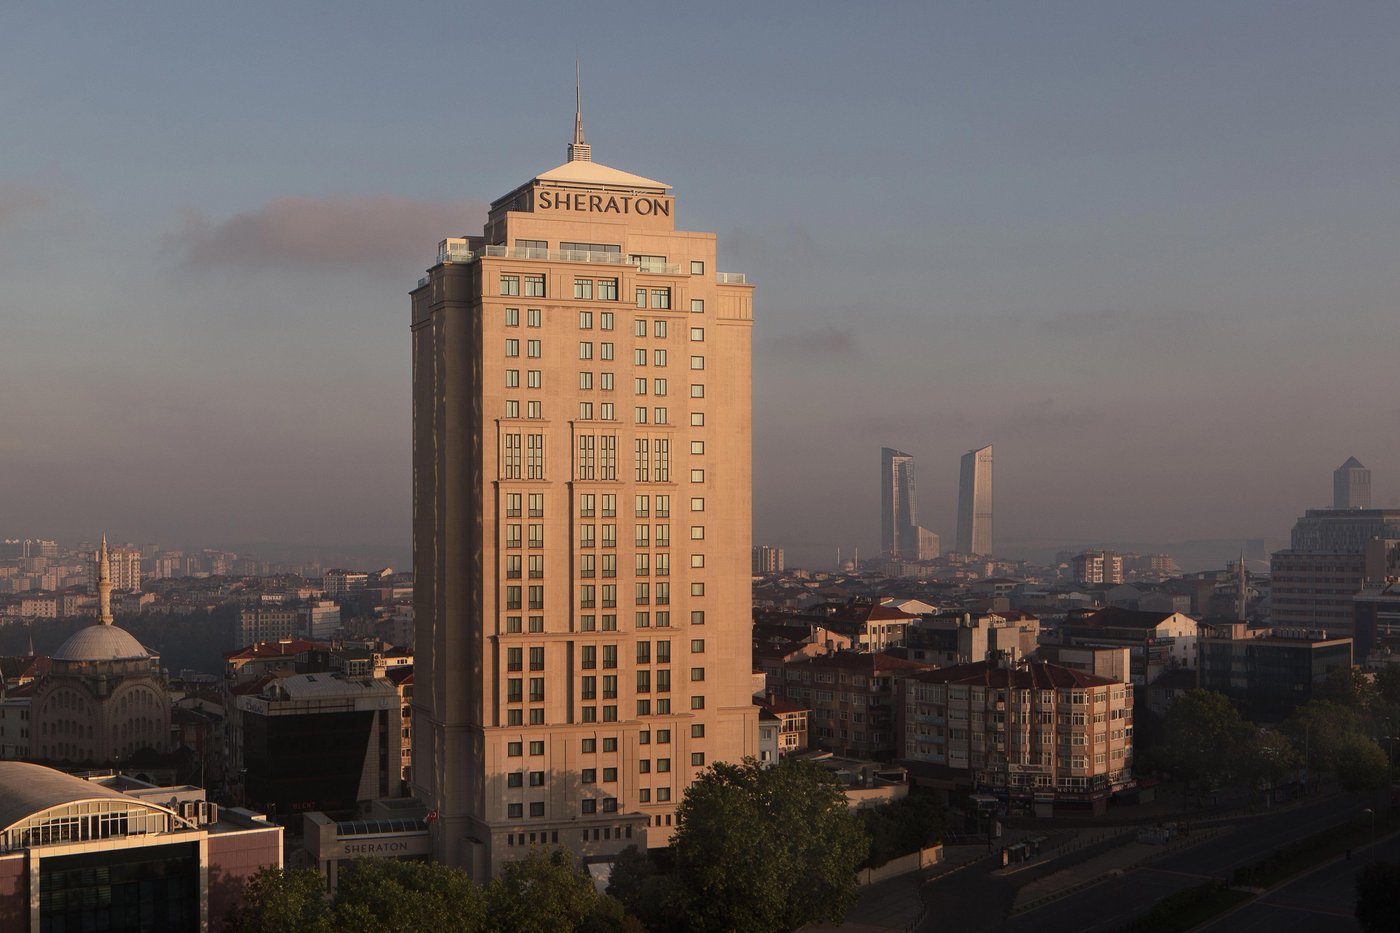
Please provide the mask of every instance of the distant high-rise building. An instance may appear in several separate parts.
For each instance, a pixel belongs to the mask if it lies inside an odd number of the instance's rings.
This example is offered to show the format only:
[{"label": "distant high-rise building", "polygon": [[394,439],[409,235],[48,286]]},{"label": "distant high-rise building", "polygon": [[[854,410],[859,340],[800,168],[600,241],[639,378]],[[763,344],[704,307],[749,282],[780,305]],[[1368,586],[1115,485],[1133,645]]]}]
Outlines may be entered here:
[{"label": "distant high-rise building", "polygon": [[1123,559],[1121,554],[1108,551],[1096,550],[1083,552],[1073,558],[1071,562],[1074,579],[1078,582],[1088,584],[1120,584],[1124,582]]},{"label": "distant high-rise building", "polygon": [[914,474],[914,458],[910,454],[887,447],[882,449],[881,461],[882,555],[887,558],[913,561],[930,560],[939,556],[939,540],[936,534],[918,526]]},{"label": "distant high-rise building", "polygon": [[1360,463],[1355,457],[1351,457],[1333,473],[1334,492],[1333,509],[1369,509],[1371,504],[1371,472]]},{"label": "distant high-rise building", "polygon": [[540,844],[562,846],[592,862],[631,846],[664,846],[676,829],[676,808],[694,777],[710,764],[756,755],[759,728],[751,675],[751,581],[742,554],[751,549],[753,288],[740,273],[716,272],[716,235],[676,229],[676,200],[665,184],[593,162],[578,125],[567,162],[531,178],[492,204],[482,237],[449,237],[412,296],[415,646],[413,784],[435,815],[433,855],[484,880]]},{"label": "distant high-rise building", "polygon": [[782,548],[765,545],[755,545],[752,549],[752,572],[756,575],[781,573],[785,570],[784,553]]},{"label": "distant high-rise building", "polygon": [[913,559],[918,548],[913,455],[885,446],[881,453],[882,554],[887,557]]},{"label": "distant high-rise building", "polygon": [[957,552],[964,554],[989,555],[993,553],[993,492],[992,487],[993,447],[990,445],[967,452],[961,459],[957,540]]}]

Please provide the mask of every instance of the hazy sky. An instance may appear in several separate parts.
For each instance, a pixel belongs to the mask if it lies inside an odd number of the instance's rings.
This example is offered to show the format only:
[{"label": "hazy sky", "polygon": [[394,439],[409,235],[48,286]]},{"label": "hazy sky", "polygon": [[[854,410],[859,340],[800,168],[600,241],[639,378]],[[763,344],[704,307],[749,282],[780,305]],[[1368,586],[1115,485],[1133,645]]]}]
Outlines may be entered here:
[{"label": "hazy sky", "polygon": [[574,57],[583,59],[586,134],[598,161],[674,184],[681,227],[719,233],[722,266],[755,280],[755,537],[813,563],[842,546],[877,549],[879,447],[893,445],[916,455],[921,522],[952,539],[958,456],[972,446],[995,444],[998,549],[1066,543],[1281,535],[1303,507],[1328,504],[1331,470],[1353,453],[1373,469],[1377,505],[1400,505],[1400,118],[1400,5],[1371,3],[698,3],[692,4],[185,3],[5,4],[0,10],[0,534],[196,542],[406,543],[410,525],[409,292],[445,234],[479,232],[481,205],[562,160],[572,126]]}]

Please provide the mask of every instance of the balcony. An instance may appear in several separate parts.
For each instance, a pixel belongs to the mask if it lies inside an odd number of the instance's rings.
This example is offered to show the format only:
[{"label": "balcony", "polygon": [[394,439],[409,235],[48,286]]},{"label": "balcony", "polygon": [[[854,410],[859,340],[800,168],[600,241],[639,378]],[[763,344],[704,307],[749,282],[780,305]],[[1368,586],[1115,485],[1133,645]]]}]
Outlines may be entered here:
[{"label": "balcony", "polygon": [[717,284],[734,284],[743,285],[747,284],[746,274],[742,273],[719,272],[715,274]]}]

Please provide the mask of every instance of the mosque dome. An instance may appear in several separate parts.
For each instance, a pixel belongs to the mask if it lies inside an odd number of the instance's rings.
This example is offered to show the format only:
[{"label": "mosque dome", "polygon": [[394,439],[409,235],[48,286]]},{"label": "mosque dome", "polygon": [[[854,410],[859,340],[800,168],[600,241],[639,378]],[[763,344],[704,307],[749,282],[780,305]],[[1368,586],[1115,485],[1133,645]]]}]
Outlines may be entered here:
[{"label": "mosque dome", "polygon": [[146,659],[151,656],[135,637],[123,629],[110,624],[97,624],[85,628],[72,635],[52,656],[53,660],[74,662]]}]

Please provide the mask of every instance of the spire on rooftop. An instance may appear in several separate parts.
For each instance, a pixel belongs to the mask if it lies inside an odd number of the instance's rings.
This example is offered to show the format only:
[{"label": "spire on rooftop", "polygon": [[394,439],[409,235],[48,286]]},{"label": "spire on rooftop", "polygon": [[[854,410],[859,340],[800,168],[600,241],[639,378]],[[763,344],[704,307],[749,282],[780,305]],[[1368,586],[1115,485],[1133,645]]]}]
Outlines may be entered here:
[{"label": "spire on rooftop", "polygon": [[590,146],[585,141],[581,111],[580,68],[579,63],[576,59],[576,114],[573,141],[568,145],[567,153],[569,162],[580,161],[592,162]]},{"label": "spire on rooftop", "polygon": [[104,532],[97,560],[97,588],[99,600],[99,623],[106,625],[114,624],[110,606],[110,598],[112,587],[110,572],[110,560],[106,537]]}]

